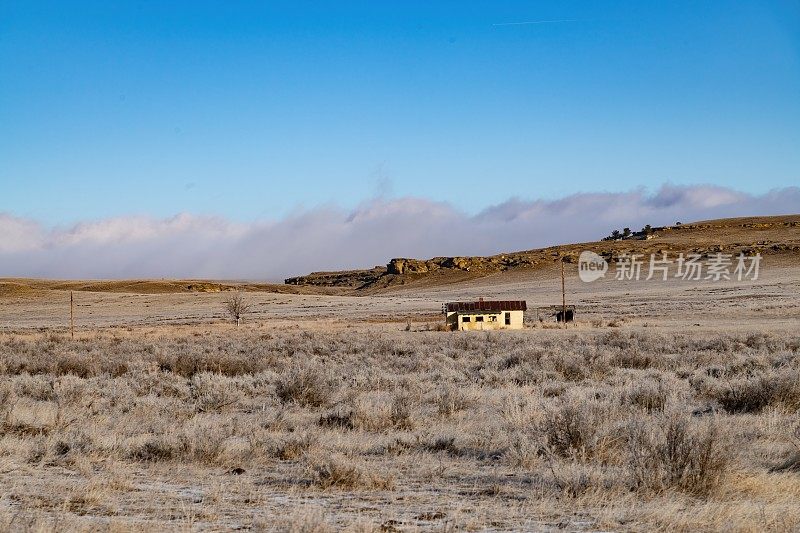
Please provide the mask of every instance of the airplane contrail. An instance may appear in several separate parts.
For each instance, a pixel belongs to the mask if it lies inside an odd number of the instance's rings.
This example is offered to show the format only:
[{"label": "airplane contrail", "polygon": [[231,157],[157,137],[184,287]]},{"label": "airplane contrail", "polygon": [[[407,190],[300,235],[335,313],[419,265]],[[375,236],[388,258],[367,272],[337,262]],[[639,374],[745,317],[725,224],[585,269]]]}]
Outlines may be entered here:
[{"label": "airplane contrail", "polygon": [[513,22],[497,23],[493,23],[492,26],[499,26],[522,25],[531,25],[551,23],[572,22],[580,21],[578,19],[556,19],[552,20],[543,20],[531,21]]}]

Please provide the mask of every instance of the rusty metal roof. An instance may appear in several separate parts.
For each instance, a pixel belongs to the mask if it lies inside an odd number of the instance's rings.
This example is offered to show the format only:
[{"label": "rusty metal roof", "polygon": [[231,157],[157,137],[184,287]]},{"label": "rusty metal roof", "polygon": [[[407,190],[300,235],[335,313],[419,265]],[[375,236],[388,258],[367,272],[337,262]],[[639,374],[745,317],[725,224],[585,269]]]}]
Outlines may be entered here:
[{"label": "rusty metal roof", "polygon": [[494,301],[480,300],[482,301],[464,302],[449,302],[445,304],[447,312],[476,312],[483,311],[488,312],[511,311],[523,311],[527,310],[527,305],[526,301]]}]

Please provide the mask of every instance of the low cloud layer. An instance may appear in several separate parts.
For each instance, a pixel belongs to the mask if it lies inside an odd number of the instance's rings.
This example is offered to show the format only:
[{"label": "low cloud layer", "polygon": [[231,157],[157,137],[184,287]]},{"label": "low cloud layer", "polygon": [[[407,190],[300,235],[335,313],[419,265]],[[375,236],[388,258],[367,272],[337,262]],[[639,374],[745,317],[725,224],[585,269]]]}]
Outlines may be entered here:
[{"label": "low cloud layer", "polygon": [[374,199],[351,211],[329,206],[299,212],[278,221],[261,221],[243,224],[216,217],[181,214],[170,218],[122,217],[83,222],[64,228],[48,228],[31,220],[0,212],[0,277],[97,278],[197,278],[275,280],[312,271],[369,267],[399,256],[424,258],[443,255],[483,255],[529,249],[561,243],[596,240],[625,225],[637,230],[646,224],[660,225],[723,217],[800,213],[800,188],[791,187],[756,196],[721,187],[704,186],[682,187],[664,185],[653,195],[642,189],[624,193],[581,193],[553,201],[512,199],[469,217],[448,204],[416,198]]}]

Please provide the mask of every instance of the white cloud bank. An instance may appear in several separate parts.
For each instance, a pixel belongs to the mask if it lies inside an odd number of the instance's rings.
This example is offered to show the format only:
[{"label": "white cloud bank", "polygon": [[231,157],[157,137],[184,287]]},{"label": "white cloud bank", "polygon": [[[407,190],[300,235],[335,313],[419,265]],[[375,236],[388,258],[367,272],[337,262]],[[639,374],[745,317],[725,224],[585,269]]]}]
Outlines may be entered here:
[{"label": "white cloud bank", "polygon": [[800,213],[800,187],[778,189],[763,195],[750,195],[723,187],[705,186],[678,187],[664,184],[654,195],[642,189],[624,193],[597,193],[577,194],[553,201],[512,199],[470,217],[447,204],[417,198],[375,199],[349,211],[333,207],[322,207],[297,213],[277,221],[262,221],[242,224],[215,217],[181,214],[170,218],[120,217],[81,223],[65,228],[47,228],[36,222],[0,212],[0,277],[99,278],[199,278],[276,280],[313,271],[368,267],[398,256],[424,258],[440,255],[483,255],[528,249],[562,243],[596,240],[623,226],[639,229],[646,224],[660,225],[723,217]]}]

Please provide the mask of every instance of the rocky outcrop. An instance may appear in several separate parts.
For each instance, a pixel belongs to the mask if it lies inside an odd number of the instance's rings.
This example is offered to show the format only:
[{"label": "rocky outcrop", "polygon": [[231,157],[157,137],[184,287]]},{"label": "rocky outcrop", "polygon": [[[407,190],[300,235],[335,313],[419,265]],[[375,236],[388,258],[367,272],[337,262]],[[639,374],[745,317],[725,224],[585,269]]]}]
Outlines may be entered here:
[{"label": "rocky outcrop", "polygon": [[432,270],[436,269],[437,265],[431,261],[426,261],[414,259],[398,258],[394,258],[389,261],[386,270],[388,274],[399,275],[411,273],[427,273]]},{"label": "rocky outcrop", "polygon": [[377,266],[368,270],[361,270],[330,272],[316,272],[303,276],[294,277],[285,279],[284,283],[290,285],[305,285],[334,287],[359,288],[370,285],[386,274],[386,268]]}]

